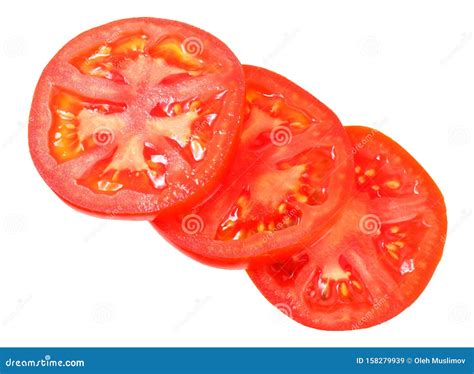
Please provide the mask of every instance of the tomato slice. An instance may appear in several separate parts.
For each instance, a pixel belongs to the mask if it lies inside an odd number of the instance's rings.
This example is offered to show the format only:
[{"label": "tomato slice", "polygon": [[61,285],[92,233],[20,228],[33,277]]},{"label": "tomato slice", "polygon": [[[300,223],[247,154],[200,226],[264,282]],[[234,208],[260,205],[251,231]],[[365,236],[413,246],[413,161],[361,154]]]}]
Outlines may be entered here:
[{"label": "tomato slice", "polygon": [[222,42],[206,32],[179,22],[150,18],[137,18],[116,21],[85,32],[72,40],[62,48],[46,67],[38,83],[31,108],[29,131],[29,141],[32,158],[43,179],[67,203],[88,213],[123,218],[152,219],[158,214],[170,213],[195,204],[212,191],[231,161],[242,120],[245,86],[242,68],[236,57]]},{"label": "tomato slice", "polygon": [[246,81],[246,117],[235,161],[216,192],[206,201],[188,212],[171,217],[156,219],[153,224],[160,233],[179,249],[194,258],[207,264],[229,268],[245,268],[250,262],[270,261],[277,256],[293,252],[301,244],[321,235],[333,219],[350,192],[349,187],[353,178],[353,159],[348,138],[336,115],[323,104],[304,90],[280,75],[258,67],[244,66]]},{"label": "tomato slice", "polygon": [[414,302],[427,285],[442,255],[447,226],[446,210],[442,194],[428,174],[411,155],[391,139],[373,129],[362,127],[346,127],[352,142],[355,161],[355,191],[337,221],[322,239],[283,260],[247,272],[263,295],[283,312],[302,324],[318,329],[331,330],[343,330],[365,328],[378,324],[397,315]]}]

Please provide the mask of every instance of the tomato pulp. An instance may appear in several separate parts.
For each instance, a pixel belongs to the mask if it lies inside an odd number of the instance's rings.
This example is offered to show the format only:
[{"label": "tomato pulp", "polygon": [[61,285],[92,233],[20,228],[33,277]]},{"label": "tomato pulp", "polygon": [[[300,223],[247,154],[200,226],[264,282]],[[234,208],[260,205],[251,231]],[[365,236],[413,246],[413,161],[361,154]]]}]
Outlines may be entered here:
[{"label": "tomato pulp", "polygon": [[231,161],[240,127],[244,98],[244,81],[242,68],[236,57],[221,41],[204,31],[179,22],[152,18],[135,18],[116,21],[82,33],[64,46],[45,68],[36,88],[30,115],[29,140],[31,156],[40,174],[53,191],[69,204],[81,210],[95,215],[135,219],[151,219],[164,212],[171,213],[195,204],[212,191]]},{"label": "tomato pulp", "polygon": [[281,261],[262,267],[249,270],[249,275],[263,295],[283,312],[295,320],[310,327],[327,330],[343,330],[365,328],[378,324],[397,315],[414,302],[427,285],[442,255],[447,230],[446,209],[442,195],[433,180],[411,155],[391,139],[376,130],[364,127],[346,127],[352,142],[355,161],[355,191],[337,221],[320,240]]},{"label": "tomato pulp", "polygon": [[270,261],[278,256],[291,253],[303,243],[322,234],[337,214],[350,192],[349,187],[353,178],[353,160],[348,137],[335,114],[318,100],[301,88],[280,75],[258,67],[244,66],[246,81],[246,97],[245,120],[235,160],[216,192],[201,204],[188,211],[173,217],[158,218],[152,223],[160,233],[179,249],[196,259],[210,265],[232,268],[246,267],[249,263]]}]

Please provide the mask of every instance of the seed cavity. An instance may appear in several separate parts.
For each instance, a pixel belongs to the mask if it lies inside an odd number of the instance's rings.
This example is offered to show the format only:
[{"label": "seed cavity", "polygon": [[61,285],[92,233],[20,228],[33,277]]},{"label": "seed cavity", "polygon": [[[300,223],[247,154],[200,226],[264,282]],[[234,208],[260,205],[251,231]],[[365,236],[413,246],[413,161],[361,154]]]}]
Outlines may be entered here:
[{"label": "seed cavity", "polygon": [[328,306],[340,303],[365,302],[368,300],[368,295],[362,282],[358,274],[347,261],[344,256],[340,256],[338,262],[326,264],[323,268],[317,267],[315,271],[306,285],[304,291],[304,297],[307,303],[316,306]]},{"label": "seed cavity", "polygon": [[309,258],[308,254],[302,253],[290,257],[285,261],[281,262],[277,262],[273,264],[268,267],[269,274],[281,285],[287,285],[293,283],[301,271],[309,262]]}]

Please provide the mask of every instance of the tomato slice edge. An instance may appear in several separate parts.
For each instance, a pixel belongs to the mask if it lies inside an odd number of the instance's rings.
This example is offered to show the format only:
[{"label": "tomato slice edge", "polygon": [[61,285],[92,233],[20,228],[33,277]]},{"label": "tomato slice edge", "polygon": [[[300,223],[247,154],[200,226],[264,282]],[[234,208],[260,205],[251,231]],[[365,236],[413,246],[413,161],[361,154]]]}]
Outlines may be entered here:
[{"label": "tomato slice edge", "polygon": [[[153,226],[172,244],[188,255],[204,263],[223,268],[240,268],[245,267],[254,262],[269,262],[273,258],[294,252],[297,247],[294,242],[292,234],[298,229],[294,226],[278,231],[278,235],[284,234],[288,238],[284,245],[275,242],[274,238],[268,237],[265,243],[256,239],[258,234],[244,241],[235,240],[224,242],[209,239],[213,234],[195,233],[191,236],[181,230],[181,224],[186,216],[178,217],[172,221],[156,219]],[[293,103],[301,97],[298,101],[307,104],[300,107],[308,108],[317,119],[333,132],[320,138],[322,143],[326,141],[337,145],[338,158],[338,177],[345,181],[353,172],[352,159],[349,140],[342,126],[332,111],[303,89],[287,79],[277,74],[262,68],[244,65],[244,71],[254,77],[265,77],[266,93],[266,97],[274,97],[276,93],[283,92],[283,97],[291,97]],[[329,212],[325,211],[325,222],[320,218],[321,225],[329,225],[331,220],[337,216],[338,206],[343,199],[350,193],[335,176],[331,181],[332,185],[339,185],[333,188],[334,197],[326,205]],[[188,216],[200,215],[202,210],[215,213],[215,206],[204,204],[196,210],[191,210]],[[262,247],[264,243],[265,248],[260,250],[260,254],[250,253],[249,246]],[[223,184],[232,183],[229,177]],[[244,124],[243,136],[245,139],[246,128]],[[215,195],[218,201],[220,196],[218,191]],[[200,220],[208,222],[205,218],[204,214]],[[292,117],[295,113],[288,109]],[[313,232],[306,235],[313,236]],[[307,238],[301,238],[302,242]],[[274,95],[269,94],[274,91]],[[315,112],[320,116],[315,116]],[[309,144],[311,140],[306,140]],[[244,161],[243,165],[247,165]]]},{"label": "tomato slice edge", "polygon": [[[59,196],[69,204],[81,210],[95,215],[113,218],[153,219],[157,214],[170,214],[195,204],[209,194],[215,187],[233,156],[235,145],[239,132],[241,111],[242,107],[241,103],[244,93],[243,71],[237,59],[227,47],[219,40],[210,34],[197,28],[174,21],[149,18],[136,18],[116,21],[87,31],[74,38],[61,49],[46,67],[38,83],[33,100],[30,116],[29,137],[30,152],[35,165],[42,176]],[[55,59],[73,53],[70,49],[77,50],[83,50],[106,32],[121,31],[127,28],[128,22],[140,24],[162,22],[161,28],[166,31],[166,25],[172,25],[176,29],[185,29],[189,33],[197,33],[201,38],[222,51],[225,58],[229,60],[227,64],[232,66],[234,78],[233,88],[223,112],[220,127],[228,132],[228,150],[221,149],[209,162],[209,173],[202,169],[200,183],[205,188],[200,188],[191,184],[187,196],[185,189],[174,202],[171,195],[161,202],[157,202],[153,195],[142,194],[131,191],[121,194],[120,199],[100,198],[74,183],[65,183],[58,178],[64,178],[64,174],[58,176],[55,164],[45,152],[44,139],[41,138],[49,126],[51,121],[44,97],[49,97],[49,92],[51,81],[49,77],[58,73]],[[74,193],[69,192],[74,189]]]},{"label": "tomato slice edge", "polygon": [[[415,271],[405,273],[399,282],[397,288],[404,290],[398,295],[390,289],[380,292],[378,299],[374,300],[369,308],[357,310],[351,303],[326,306],[322,305],[318,307],[309,308],[301,295],[302,290],[295,289],[290,285],[279,285],[271,274],[269,266],[256,266],[247,271],[250,277],[265,298],[287,315],[306,326],[326,330],[345,330],[365,328],[376,325],[394,317],[410,306],[419,296],[427,286],[441,258],[446,237],[447,223],[444,200],[439,189],[429,175],[415,159],[397,143],[388,137],[369,127],[353,126],[347,128],[352,141],[357,140],[356,144],[370,134],[376,139],[378,137],[389,143],[391,150],[402,155],[405,163],[413,166],[429,185],[428,197],[437,200],[437,203],[427,208],[436,217],[436,226],[432,228],[431,235],[422,239],[430,241],[426,245],[427,250],[416,258],[421,263],[425,263],[425,269],[415,268]],[[295,272],[304,271],[297,267],[297,255],[291,262],[287,262],[285,266],[289,267],[282,274],[287,277],[293,277]],[[324,250],[332,245],[325,240],[331,240],[324,238],[314,245],[314,249]],[[330,249],[334,253],[344,253],[343,249]],[[308,277],[315,268],[305,270]],[[301,287],[306,284],[304,279],[296,287]],[[341,216],[352,214],[346,210]],[[377,270],[373,270],[374,276],[378,276]],[[346,235],[344,241],[351,237]],[[359,301],[359,307],[364,303]],[[302,251],[301,256],[306,252]]]}]

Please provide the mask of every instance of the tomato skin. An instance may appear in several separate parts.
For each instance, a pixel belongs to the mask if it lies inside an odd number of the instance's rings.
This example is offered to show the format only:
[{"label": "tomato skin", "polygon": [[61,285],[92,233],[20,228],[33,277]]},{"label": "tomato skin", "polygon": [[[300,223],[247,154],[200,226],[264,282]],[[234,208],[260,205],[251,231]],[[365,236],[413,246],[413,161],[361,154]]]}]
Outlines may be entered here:
[{"label": "tomato skin", "polygon": [[[244,85],[243,71],[239,61],[224,43],[205,31],[177,21],[147,17],[118,20],[87,31],[70,40],[53,58],[44,69],[34,93],[31,107],[28,134],[30,154],[36,168],[49,187],[65,202],[76,210],[101,218],[136,220],[151,220],[158,216],[176,214],[198,203],[212,193],[229,166],[234,157],[242,120]],[[61,82],[66,86],[73,81],[72,66],[64,70],[59,61],[68,61],[77,54],[86,53],[94,43],[111,40],[119,35],[137,31],[145,31],[150,33],[173,32],[198,38],[206,48],[206,53],[218,55],[228,77],[226,85],[227,93],[219,119],[216,134],[221,131],[217,141],[208,147],[210,156],[202,166],[197,165],[195,173],[199,182],[193,180],[183,181],[182,186],[171,191],[159,195],[128,190],[119,191],[115,196],[100,195],[77,183],[68,175],[69,171],[55,160],[48,152],[47,135],[53,117],[48,106],[51,88]],[[77,88],[79,93],[87,95],[92,98],[102,99],[102,90],[113,97],[113,83],[101,78],[87,77],[92,87]],[[126,94],[122,97],[117,96],[117,100],[128,99]]]},{"label": "tomato skin", "polygon": [[[325,130],[316,130],[312,128],[305,135],[301,135],[299,142],[309,147],[320,144],[333,144],[336,157],[336,173],[329,172],[326,178],[330,184],[328,188],[330,199],[320,206],[320,212],[305,210],[308,215],[303,224],[273,231],[271,235],[258,233],[251,237],[239,240],[218,240],[213,237],[222,212],[230,210],[234,200],[231,196],[237,196],[248,179],[251,182],[261,174],[245,170],[254,168],[255,160],[259,160],[262,154],[266,155],[265,150],[261,153],[246,145],[250,126],[249,122],[244,123],[240,146],[233,164],[213,195],[186,213],[174,217],[158,218],[152,223],[156,230],[175,247],[192,258],[207,265],[229,269],[241,269],[253,264],[264,264],[293,253],[306,243],[323,234],[325,229],[335,220],[343,202],[350,194],[350,183],[346,184],[353,177],[353,161],[350,152],[350,142],[340,122],[334,113],[310,94],[289,80],[275,73],[262,68],[244,65],[244,70],[247,81],[247,92],[255,87],[261,88],[269,98],[280,94],[292,104],[308,111]],[[200,216],[204,230],[190,235],[181,228],[186,217],[194,215]],[[315,216],[314,222],[310,219],[310,215]],[[263,190],[258,195],[267,195]]]},{"label": "tomato skin", "polygon": [[[383,167],[374,170],[378,173],[394,177],[398,175],[395,171],[398,166],[406,172],[404,184],[409,185],[409,179],[417,181],[413,195],[403,191],[403,184],[395,188],[390,182],[388,191],[375,189],[380,196],[372,197],[363,185],[357,185],[359,181],[356,173],[356,187],[353,194],[337,222],[330,228],[326,236],[291,257],[281,261],[281,265],[276,264],[252,267],[247,273],[265,298],[296,321],[309,327],[324,330],[347,330],[368,328],[391,319],[413,304],[427,286],[442,256],[447,230],[446,207],[441,192],[429,175],[411,155],[392,139],[373,129],[359,126],[346,127],[353,145],[356,168],[362,166],[362,179],[376,180],[369,168],[364,175],[364,162],[379,155],[385,160],[384,155],[392,155]],[[316,276],[321,269],[329,274],[342,256],[347,263],[352,263],[349,274],[355,275],[359,283],[365,285],[359,295],[353,287],[349,295],[354,298],[344,299],[341,295],[340,288],[330,288],[337,293],[330,302],[315,298],[308,292],[314,283],[324,290],[328,281]],[[380,220],[372,232],[362,231],[371,228],[360,224],[367,218]],[[332,277],[332,282],[349,284],[346,278]],[[393,257],[387,256],[393,248]],[[317,287],[313,292],[318,295]]]}]

